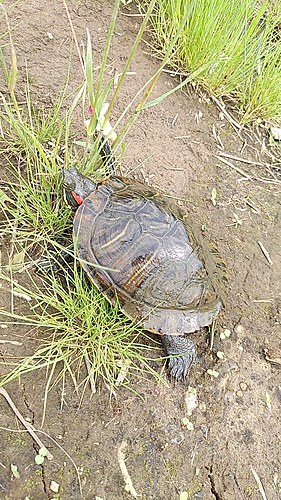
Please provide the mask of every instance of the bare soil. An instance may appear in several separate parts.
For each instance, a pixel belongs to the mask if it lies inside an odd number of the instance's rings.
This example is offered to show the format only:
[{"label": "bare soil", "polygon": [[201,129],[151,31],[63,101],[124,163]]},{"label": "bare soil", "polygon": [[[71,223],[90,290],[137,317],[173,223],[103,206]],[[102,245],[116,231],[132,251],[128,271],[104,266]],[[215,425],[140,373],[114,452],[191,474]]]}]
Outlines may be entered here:
[{"label": "bare soil", "polygon": [[[143,113],[130,133],[123,165],[125,172],[134,169],[137,177],[175,197],[198,227],[206,226],[206,234],[217,246],[227,266],[230,286],[226,308],[216,325],[213,353],[208,346],[208,335],[194,335],[198,350],[198,357],[186,383],[173,384],[167,376],[168,386],[158,385],[152,378],[132,380],[132,386],[140,396],[121,388],[115,398],[110,396],[109,390],[101,383],[97,394],[91,394],[89,387],[82,398],[74,392],[71,379],[63,389],[59,383],[49,392],[46,416],[42,430],[56,440],[65,452],[43,434],[39,434],[55,458],[38,467],[34,462],[35,451],[32,439],[28,433],[11,432],[22,428],[5,399],[0,396],[0,497],[7,500],[39,500],[57,498],[50,488],[51,480],[60,484],[59,498],[63,500],[94,499],[112,500],[129,498],[118,460],[118,450],[122,442],[126,443],[126,465],[139,499],[178,500],[181,492],[186,491],[189,499],[220,500],[272,500],[281,498],[281,418],[280,414],[281,388],[280,364],[267,361],[264,350],[268,348],[268,357],[280,362],[281,314],[281,239],[280,170],[270,168],[272,148],[258,129],[237,131],[208,97],[189,87]],[[48,109],[61,89],[67,73],[71,43],[71,34],[62,2],[46,0],[21,0],[9,15],[16,47],[20,79],[17,92],[24,98],[25,65],[27,64],[34,105]],[[86,26],[91,31],[97,66],[103,49],[112,9],[111,2],[96,0],[68,1],[79,43],[86,40]],[[20,411],[37,429],[41,429],[46,378],[43,370],[10,384],[6,388]],[[143,42],[134,60],[114,112],[116,118],[139,88],[157,68],[158,61],[148,54],[149,50]],[[135,11],[125,10],[119,16],[110,57],[109,75],[120,72],[140,23],[140,18],[126,15]],[[4,360],[12,355],[19,360],[31,352],[25,336],[26,332],[13,324],[1,330],[0,354]],[[193,431],[186,429],[182,419],[188,416],[186,397],[188,385],[197,389],[198,404],[189,417],[195,427]],[[164,72],[153,95],[159,95],[176,85],[176,78]],[[71,85],[74,89],[83,78],[75,51],[71,66]],[[215,158],[220,152],[246,159],[249,163],[227,159],[245,172],[247,176]],[[10,293],[1,292],[1,306],[9,307]],[[219,333],[226,328],[232,332],[229,339],[221,341]],[[70,457],[78,467],[83,493],[81,498],[76,471]],[[10,463],[17,465],[20,475],[18,479],[12,476]],[[213,187],[217,190],[216,206],[210,201]],[[269,252],[271,264],[262,251],[259,240]],[[215,378],[206,373],[208,369],[216,370],[220,375]],[[220,360],[215,354],[223,350],[226,360]],[[18,312],[25,306],[18,298],[16,305]],[[259,476],[264,489],[263,493],[253,471]],[[4,91],[4,81],[1,75],[0,88]],[[5,175],[4,166],[0,174],[2,181]],[[9,46],[4,51],[9,58]]]}]

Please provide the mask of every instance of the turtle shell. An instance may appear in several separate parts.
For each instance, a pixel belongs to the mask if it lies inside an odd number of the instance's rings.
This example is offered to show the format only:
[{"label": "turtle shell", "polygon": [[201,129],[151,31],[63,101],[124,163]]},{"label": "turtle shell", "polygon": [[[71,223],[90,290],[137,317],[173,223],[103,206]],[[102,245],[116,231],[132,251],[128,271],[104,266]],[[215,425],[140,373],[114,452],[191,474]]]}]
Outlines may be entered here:
[{"label": "turtle shell", "polygon": [[217,251],[205,237],[189,223],[176,207],[169,203],[155,191],[140,183],[119,177],[113,177],[100,185],[87,196],[77,211],[74,220],[73,235],[78,257],[87,274],[98,288],[113,305],[117,301],[127,316],[141,323],[144,328],[157,334],[180,335],[196,331],[205,326],[209,325],[222,309],[226,294],[227,282],[225,265]]}]

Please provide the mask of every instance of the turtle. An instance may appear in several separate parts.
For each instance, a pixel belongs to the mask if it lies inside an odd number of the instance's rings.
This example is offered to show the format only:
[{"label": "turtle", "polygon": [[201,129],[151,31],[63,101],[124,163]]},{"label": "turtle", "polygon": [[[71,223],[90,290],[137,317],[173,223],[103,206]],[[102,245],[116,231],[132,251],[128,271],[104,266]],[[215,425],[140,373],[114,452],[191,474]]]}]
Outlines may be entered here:
[{"label": "turtle", "polygon": [[[188,335],[203,329],[211,324],[224,307],[227,287],[226,267],[218,251],[196,226],[185,215],[176,205],[169,201],[156,190],[139,181],[116,175],[115,170],[115,160],[109,144],[105,139],[100,153],[104,162],[111,169],[111,174],[104,182],[97,183],[82,174],[74,167],[62,171],[63,186],[68,203],[75,212],[73,223],[73,237],[78,260],[90,279],[111,304],[115,305],[117,301],[126,316],[142,325],[144,330],[161,335],[164,348],[168,358],[171,377],[175,379],[186,378],[189,370],[196,358],[196,347]],[[63,256],[71,253],[68,249]]]}]

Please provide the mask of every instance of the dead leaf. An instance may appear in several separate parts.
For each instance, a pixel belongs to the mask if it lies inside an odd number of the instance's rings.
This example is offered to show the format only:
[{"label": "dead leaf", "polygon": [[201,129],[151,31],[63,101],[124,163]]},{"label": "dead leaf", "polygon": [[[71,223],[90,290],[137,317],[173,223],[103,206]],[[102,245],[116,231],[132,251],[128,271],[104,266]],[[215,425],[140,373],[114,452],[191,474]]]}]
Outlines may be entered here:
[{"label": "dead leaf", "polygon": [[20,270],[23,266],[24,262],[25,253],[24,251],[20,251],[22,252],[14,253],[8,264],[7,269],[10,271],[16,271]]}]

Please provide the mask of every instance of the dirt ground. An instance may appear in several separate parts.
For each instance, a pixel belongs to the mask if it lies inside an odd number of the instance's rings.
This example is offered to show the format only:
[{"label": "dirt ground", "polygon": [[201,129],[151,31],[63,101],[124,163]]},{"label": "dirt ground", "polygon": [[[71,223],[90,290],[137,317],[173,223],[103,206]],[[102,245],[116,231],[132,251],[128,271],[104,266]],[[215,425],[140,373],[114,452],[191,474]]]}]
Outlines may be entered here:
[{"label": "dirt ground", "polygon": [[[5,399],[0,394],[0,497],[6,500],[39,500],[57,498],[64,500],[92,499],[117,500],[129,498],[118,460],[121,443],[126,442],[126,465],[139,499],[177,500],[185,490],[189,499],[220,500],[273,500],[281,498],[281,420],[280,413],[281,391],[280,350],[281,326],[280,244],[281,224],[281,170],[270,166],[272,149],[267,143],[267,134],[256,130],[236,130],[210,99],[190,88],[173,94],[159,105],[144,112],[130,133],[123,163],[125,171],[134,168],[137,177],[175,197],[200,229],[205,224],[208,237],[216,244],[227,266],[230,286],[226,308],[216,325],[213,353],[208,346],[208,335],[193,335],[198,348],[198,358],[185,383],[174,384],[167,379],[167,386],[157,384],[152,378],[133,380],[132,384],[140,396],[121,388],[114,399],[102,383],[94,396],[88,388],[81,402],[69,379],[64,389],[59,383],[50,391],[44,425],[41,429],[44,389],[46,381],[44,372],[29,375],[5,387],[24,417],[55,440],[58,445],[43,434],[39,435],[54,456],[52,461],[45,460],[41,467],[34,463],[35,449],[30,434],[11,431],[23,429]],[[71,34],[62,2],[46,0],[21,0],[9,15],[16,47],[20,80],[24,82],[25,64],[28,68],[34,104],[49,108],[66,78],[71,41]],[[103,49],[112,9],[111,3],[104,0],[67,1],[79,41],[86,41],[86,27],[90,29],[97,65]],[[149,55],[147,46],[143,42],[134,60],[115,109],[113,119],[119,115],[136,91],[156,70],[158,62]],[[111,72],[120,73],[140,23],[140,18],[131,16],[128,9],[120,13],[110,56]],[[30,353],[30,346],[19,327],[2,328],[0,351],[3,360],[12,355],[19,359]],[[159,95],[176,85],[176,80],[169,73],[163,73],[153,95]],[[189,417],[186,399],[189,385],[197,390],[197,406]],[[78,59],[74,53],[70,86],[75,87],[82,77]],[[240,161],[224,156],[236,169],[216,158],[218,154],[231,155],[248,161]],[[59,483],[59,495],[50,490],[51,480]],[[222,340],[219,333],[228,328],[231,332],[230,338]],[[195,428],[189,431],[182,421],[187,416]],[[9,304],[10,295],[1,294],[1,306]],[[16,479],[11,472],[11,463],[16,465],[20,475]],[[216,206],[210,201],[213,187],[217,190]],[[264,255],[259,243],[263,244],[269,254],[271,262]],[[207,373],[208,368],[219,373],[216,379]],[[224,351],[225,359],[221,361],[215,354]],[[4,89],[4,77],[0,74],[0,90]],[[78,470],[82,490],[81,494],[74,462]],[[268,355],[275,363],[266,359],[265,348]]]}]

